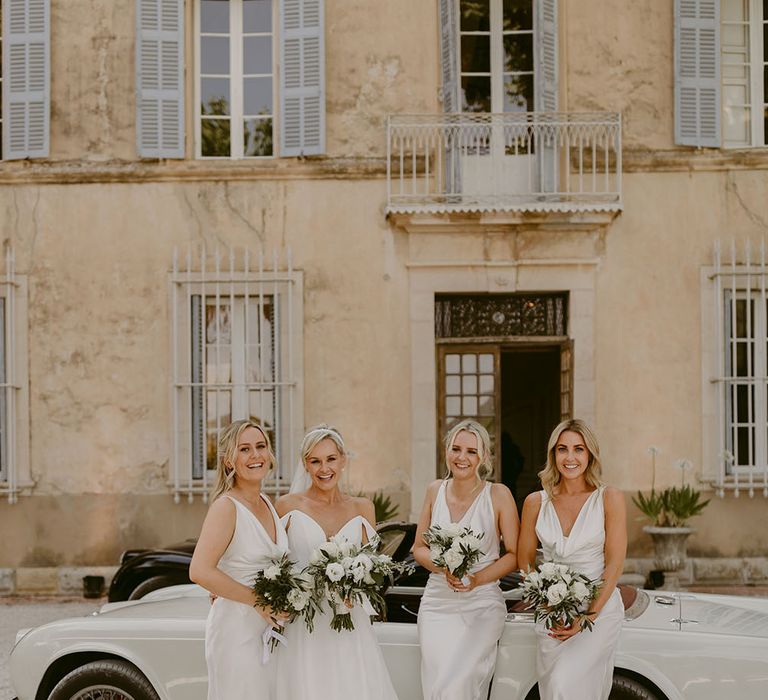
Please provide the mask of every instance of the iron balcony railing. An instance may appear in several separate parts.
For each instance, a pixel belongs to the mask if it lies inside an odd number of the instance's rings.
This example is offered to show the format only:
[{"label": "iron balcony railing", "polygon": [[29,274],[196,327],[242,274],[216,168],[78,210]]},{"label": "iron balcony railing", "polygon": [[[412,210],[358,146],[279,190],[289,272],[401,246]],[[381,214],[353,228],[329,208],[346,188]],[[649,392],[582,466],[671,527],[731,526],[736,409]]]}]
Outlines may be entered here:
[{"label": "iron balcony railing", "polygon": [[530,112],[501,114],[481,113],[404,115],[390,115],[387,124],[388,213],[448,212],[453,211],[613,211],[621,209],[621,122],[619,113],[565,113]]}]

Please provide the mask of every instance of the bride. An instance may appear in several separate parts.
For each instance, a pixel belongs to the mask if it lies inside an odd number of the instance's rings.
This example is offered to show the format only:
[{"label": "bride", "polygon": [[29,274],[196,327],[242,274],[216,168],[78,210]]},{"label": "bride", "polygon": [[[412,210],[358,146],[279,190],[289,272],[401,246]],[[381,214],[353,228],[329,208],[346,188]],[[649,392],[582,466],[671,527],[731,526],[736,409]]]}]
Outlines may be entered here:
[{"label": "bride", "polygon": [[[309,633],[302,623],[288,625],[285,632],[287,644],[280,647],[277,656],[277,700],[397,700],[375,636],[368,612],[357,604],[351,609],[354,631],[335,632],[330,626],[331,612],[325,604],[323,612],[315,617],[313,633]],[[346,461],[344,442],[338,431],[326,425],[321,425],[306,433],[301,446],[302,467],[298,470],[290,493],[277,501],[276,508],[287,531],[291,557],[302,567],[307,565],[312,551],[332,536],[341,535],[356,544],[362,544],[374,535],[375,512],[371,500],[341,494],[339,483]]]},{"label": "bride", "polygon": [[595,623],[591,631],[583,631],[579,621],[568,627],[553,628],[548,634],[543,624],[536,624],[538,646],[537,667],[539,691],[542,700],[607,700],[611,691],[614,657],[623,621],[623,604],[616,585],[622,572],[627,543],[625,504],[621,490],[605,487],[600,480],[601,467],[598,443],[590,428],[581,419],[561,422],[554,430],[548,443],[546,467],[539,473],[544,490],[529,495],[524,502],[518,552],[522,568],[535,568],[537,543],[541,543],[544,560],[566,565],[594,580],[603,579],[599,595],[581,616]]}]

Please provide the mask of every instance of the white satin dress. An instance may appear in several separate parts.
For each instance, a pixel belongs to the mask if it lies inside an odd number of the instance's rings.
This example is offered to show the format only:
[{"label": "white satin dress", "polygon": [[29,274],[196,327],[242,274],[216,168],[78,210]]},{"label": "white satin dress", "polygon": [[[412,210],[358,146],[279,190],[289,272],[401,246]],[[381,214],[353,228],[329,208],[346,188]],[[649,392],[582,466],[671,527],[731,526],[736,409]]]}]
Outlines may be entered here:
[{"label": "white satin dress", "polygon": [[[615,653],[623,621],[624,611],[620,592],[616,589],[600,612],[591,631],[584,631],[564,641],[560,641],[549,637],[543,623],[537,623],[536,629],[538,643],[537,664],[539,691],[542,700],[608,700],[611,688]],[[590,494],[578,515],[569,535],[565,536],[553,504],[545,491],[541,491],[542,503],[536,524],[536,533],[542,546],[544,560],[566,565],[594,580],[603,578],[605,566],[604,550],[605,538],[604,486]]]},{"label": "white satin dress", "polygon": [[[284,633],[288,644],[277,649],[276,700],[397,700],[368,612],[357,603],[351,611],[354,630],[337,632],[330,627],[331,611],[327,606],[314,617],[314,631],[310,634],[301,620],[287,626]],[[313,551],[327,540],[325,532],[313,518],[299,510],[292,510],[282,518],[287,531],[291,557],[300,566],[306,566]],[[358,515],[348,521],[338,532],[354,544],[361,544],[363,528],[370,539],[376,532],[366,519]]]},{"label": "white satin dress", "polygon": [[[276,665],[271,659],[266,665],[262,664],[262,636],[267,626],[266,620],[251,606],[218,596],[211,606],[206,623],[205,636],[205,653],[208,670],[208,700],[271,700],[274,696],[274,680]],[[276,512],[267,498],[261,495],[269,507],[275,524],[277,542],[273,542],[261,522],[247,507],[232,497],[225,494],[236,506],[236,522],[233,536],[218,564],[220,570],[242,584],[250,586],[256,573],[267,566],[271,558],[278,557],[287,551],[288,545],[287,535]]]},{"label": "white satin dress", "polygon": [[[496,661],[497,643],[503,631],[506,609],[498,582],[482,585],[469,592],[457,592],[451,589],[443,574],[432,573],[429,578],[419,609],[418,628],[422,659],[421,664],[422,691],[424,700],[486,700]],[[477,533],[485,533],[481,542],[482,557],[472,568],[472,573],[484,568],[499,558],[500,542],[491,497],[491,483],[487,483],[458,523],[467,526]],[[432,512],[431,524],[448,525],[451,521],[445,493],[447,480],[440,485]]]}]

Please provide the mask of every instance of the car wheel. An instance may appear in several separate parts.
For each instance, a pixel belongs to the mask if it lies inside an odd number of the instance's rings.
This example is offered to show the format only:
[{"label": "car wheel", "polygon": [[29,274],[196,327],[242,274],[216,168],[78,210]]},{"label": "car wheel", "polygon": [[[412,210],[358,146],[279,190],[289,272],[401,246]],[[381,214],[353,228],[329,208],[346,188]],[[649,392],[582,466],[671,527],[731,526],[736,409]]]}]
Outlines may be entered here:
[{"label": "car wheel", "polygon": [[171,578],[163,576],[157,576],[147,579],[134,588],[128,596],[128,600],[137,600],[143,597],[150,592],[166,587],[175,585],[179,582]]},{"label": "car wheel", "polygon": [[664,696],[648,688],[639,681],[620,674],[615,672],[609,700],[667,700]]},{"label": "car wheel", "polygon": [[141,672],[128,662],[115,659],[109,659],[88,663],[70,672],[55,687],[47,700],[159,700],[159,697],[151,685]]}]

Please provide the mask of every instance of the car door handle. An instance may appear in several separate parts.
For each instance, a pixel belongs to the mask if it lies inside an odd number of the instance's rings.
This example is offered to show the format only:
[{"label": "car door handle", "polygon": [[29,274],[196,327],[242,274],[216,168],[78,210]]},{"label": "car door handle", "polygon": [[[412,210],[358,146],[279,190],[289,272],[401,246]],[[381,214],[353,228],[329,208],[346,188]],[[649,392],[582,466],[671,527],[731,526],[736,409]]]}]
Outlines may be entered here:
[{"label": "car door handle", "polygon": [[401,609],[408,613],[414,617],[418,617],[418,613],[413,611],[406,606],[405,604],[401,604]]}]

